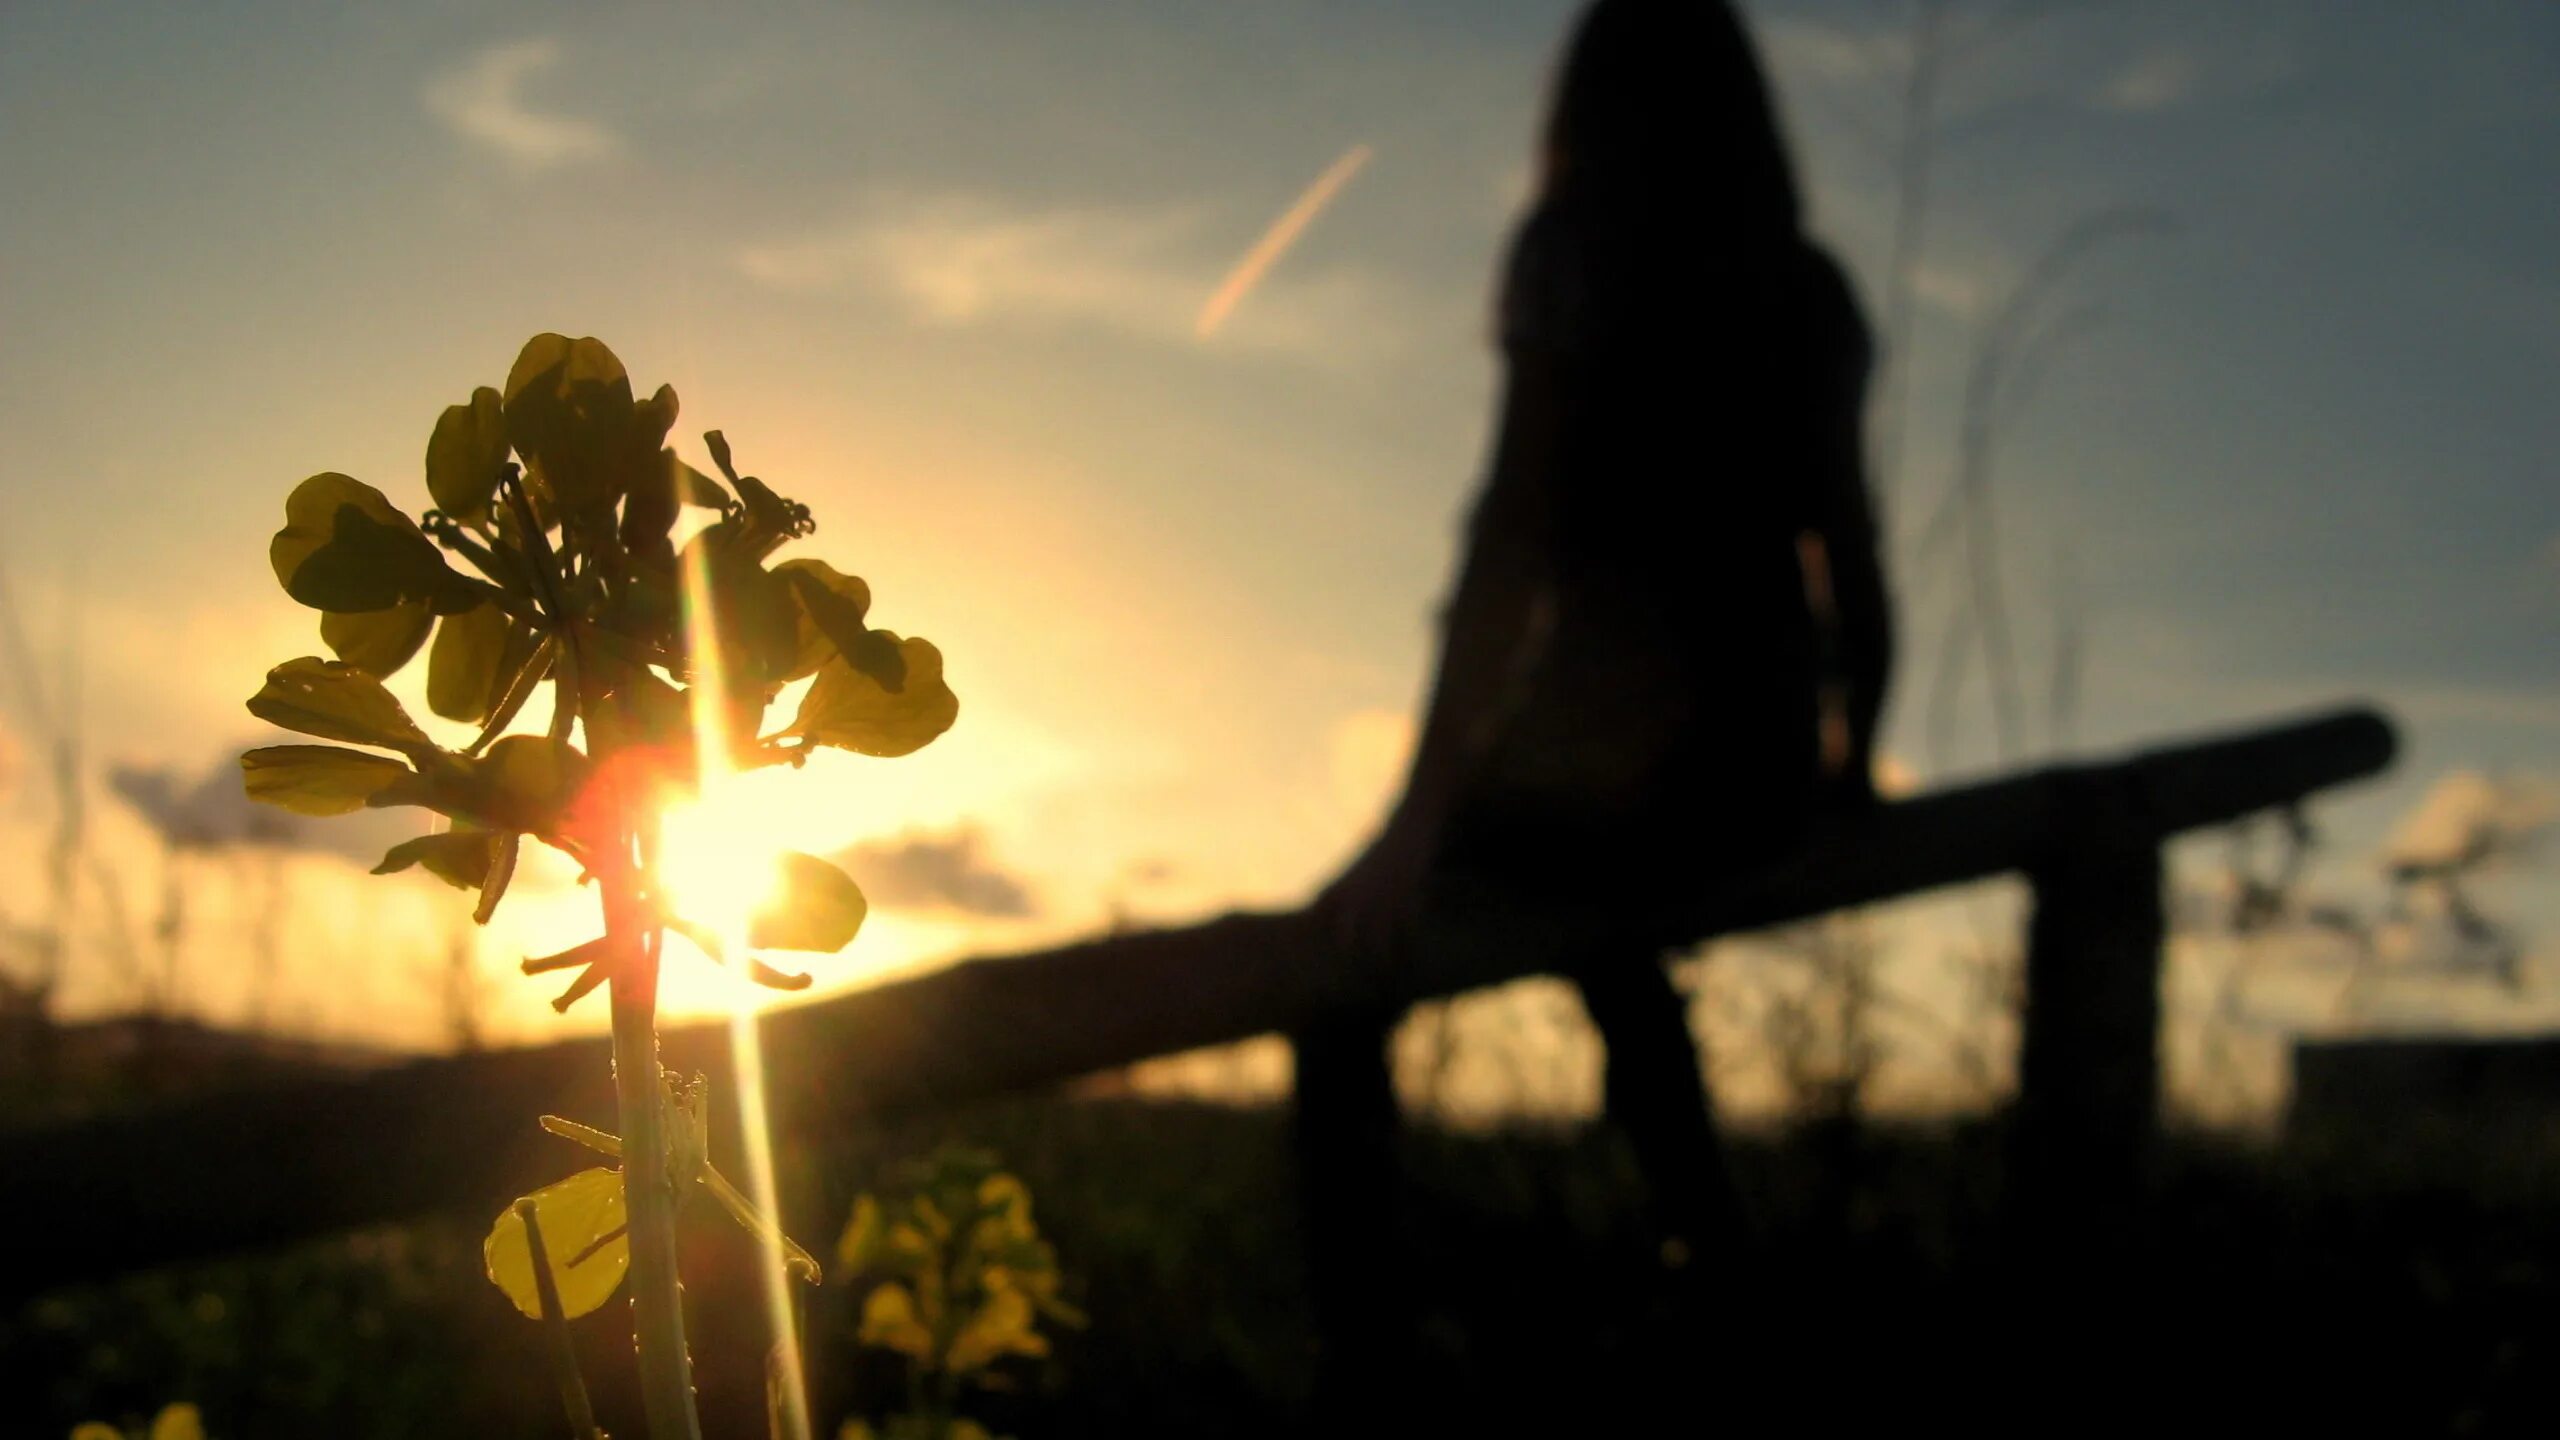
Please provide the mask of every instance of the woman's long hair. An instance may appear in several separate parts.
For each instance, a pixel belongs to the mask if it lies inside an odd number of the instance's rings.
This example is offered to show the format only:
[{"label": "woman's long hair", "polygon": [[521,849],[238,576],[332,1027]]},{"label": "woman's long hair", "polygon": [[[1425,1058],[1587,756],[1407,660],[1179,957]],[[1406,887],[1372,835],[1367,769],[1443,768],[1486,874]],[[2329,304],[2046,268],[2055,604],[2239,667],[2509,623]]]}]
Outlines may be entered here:
[{"label": "woman's long hair", "polygon": [[1704,206],[1736,235],[1797,230],[1801,211],[1797,186],[1756,52],[1727,0],[1598,0],[1578,26],[1554,95],[1544,139],[1544,189],[1550,196],[1568,188],[1587,203],[1651,211]]}]

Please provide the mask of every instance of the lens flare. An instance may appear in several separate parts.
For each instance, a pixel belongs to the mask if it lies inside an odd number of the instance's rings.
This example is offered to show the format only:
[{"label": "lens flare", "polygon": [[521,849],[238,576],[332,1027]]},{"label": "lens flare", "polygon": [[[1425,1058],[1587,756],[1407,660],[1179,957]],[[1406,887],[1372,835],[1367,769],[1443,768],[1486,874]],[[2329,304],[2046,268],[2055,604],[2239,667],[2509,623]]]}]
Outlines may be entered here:
[{"label": "lens flare", "polygon": [[731,776],[714,786],[708,776],[698,799],[669,808],[661,818],[660,863],[676,912],[720,937],[726,946],[742,944],[754,912],[773,899],[779,882],[778,852],[758,809]]},{"label": "lens flare", "polygon": [[[690,693],[699,776],[697,799],[665,817],[661,861],[684,914],[713,930],[732,963],[744,962],[751,917],[777,879],[776,848],[737,783],[727,712],[721,701],[726,689],[711,586],[704,562],[709,546],[690,546],[683,579],[687,634],[695,668]],[[760,1278],[775,1341],[770,1362],[779,1373],[768,1390],[780,1400],[777,1434],[800,1440],[811,1436],[802,1353],[779,1230],[781,1211],[777,1199],[754,988],[740,980],[730,1017],[733,1075],[750,1197],[778,1228],[759,1245]]]}]

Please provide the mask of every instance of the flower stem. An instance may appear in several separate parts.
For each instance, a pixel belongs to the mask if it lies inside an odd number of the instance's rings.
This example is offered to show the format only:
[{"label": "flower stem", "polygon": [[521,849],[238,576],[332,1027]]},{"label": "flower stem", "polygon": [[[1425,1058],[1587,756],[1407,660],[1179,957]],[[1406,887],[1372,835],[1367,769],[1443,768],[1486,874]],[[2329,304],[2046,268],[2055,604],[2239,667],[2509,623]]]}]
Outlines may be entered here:
[{"label": "flower stem", "polygon": [[573,1440],[602,1440],[580,1371],[540,1227],[535,1201],[529,1196],[516,1200],[513,1209],[524,1227],[543,1327],[552,1347],[552,1358]]},{"label": "flower stem", "polygon": [[658,962],[658,931],[634,924],[636,906],[616,902],[608,881],[607,928],[626,949],[611,985],[615,1075],[622,1136],[636,1346],[647,1426],[652,1440],[699,1440],[677,1267],[674,1191],[667,1165],[666,1109],[654,1025]]}]

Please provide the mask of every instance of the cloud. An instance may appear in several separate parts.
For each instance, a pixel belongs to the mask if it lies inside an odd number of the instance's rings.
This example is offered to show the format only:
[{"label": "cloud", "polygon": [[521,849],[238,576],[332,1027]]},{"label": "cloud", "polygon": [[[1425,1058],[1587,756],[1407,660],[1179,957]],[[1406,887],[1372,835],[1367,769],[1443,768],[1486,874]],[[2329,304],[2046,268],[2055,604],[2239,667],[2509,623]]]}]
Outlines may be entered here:
[{"label": "cloud", "polygon": [[2560,821],[2560,785],[2536,778],[2497,777],[2473,770],[2457,770],[2442,776],[2401,820],[2385,847],[2384,859],[2392,867],[2425,867],[2459,863],[2469,857],[2492,859],[2510,855],[2538,840]]},{"label": "cloud", "polygon": [[621,147],[619,137],[596,121],[542,112],[530,108],[521,92],[529,80],[559,63],[560,47],[556,38],[538,37],[487,47],[461,65],[430,78],[421,95],[428,112],[459,137],[490,148],[519,170],[529,173],[613,154]]},{"label": "cloud", "polygon": [[174,848],[208,851],[260,847],[342,856],[370,866],[390,847],[424,829],[419,816],[376,810],[315,821],[249,799],[243,787],[237,755],[242,746],[223,753],[206,772],[189,775],[174,767],[114,766],[107,773],[107,787]]},{"label": "cloud", "polygon": [[1159,856],[1143,856],[1126,861],[1119,875],[1124,883],[1135,886],[1158,886],[1177,882],[1184,877],[1185,867],[1173,859]]},{"label": "cloud", "polygon": [[[1028,207],[970,193],[879,194],[866,197],[835,220],[801,235],[745,245],[733,257],[740,274],[765,287],[801,295],[885,297],[919,323],[937,327],[1098,328],[1153,341],[1195,346],[1201,304],[1218,291],[1235,249],[1208,207],[1192,204]],[[1263,281],[1252,304],[1216,334],[1216,345],[1334,361],[1371,348],[1395,330],[1394,297],[1382,284],[1348,268],[1310,269],[1302,260]]]},{"label": "cloud", "polygon": [[1923,260],[1912,271],[1913,294],[1923,303],[1955,319],[1972,321],[1986,310],[1988,282],[1979,272]]},{"label": "cloud", "polygon": [[1365,142],[1353,144],[1312,181],[1241,258],[1202,307],[1195,322],[1195,333],[1204,340],[1215,334],[1229,316],[1283,258],[1309,226],[1326,211],[1373,157],[1373,148]]},{"label": "cloud", "polygon": [[1016,876],[998,867],[983,853],[983,837],[977,828],[965,825],[941,837],[913,831],[894,839],[863,842],[841,853],[838,858],[855,877],[871,903],[882,908],[953,912],[981,919],[1032,919],[1041,912],[1025,884]]},{"label": "cloud", "polygon": [[1904,49],[1898,38],[1877,28],[1856,28],[1795,17],[1772,17],[1753,26],[1770,66],[1830,85],[1869,85],[1891,75],[1898,76],[1905,64]]},{"label": "cloud", "polygon": [[744,247],[736,259],[742,274],[774,288],[805,293],[839,293],[866,288],[885,291],[922,321],[958,326],[998,319],[1094,319],[1133,329],[1188,328],[1189,306],[1164,306],[1178,287],[1167,282],[1164,261],[1196,225],[1196,216],[1183,209],[1123,210],[1062,208],[1027,212],[982,197],[948,194],[901,202],[878,196],[839,222],[799,238]]},{"label": "cloud", "polygon": [[2182,104],[2197,96],[2203,71],[2194,54],[2179,49],[2160,49],[2134,57],[2102,82],[2091,100],[2095,108],[2120,113],[2135,114],[2156,112]]}]

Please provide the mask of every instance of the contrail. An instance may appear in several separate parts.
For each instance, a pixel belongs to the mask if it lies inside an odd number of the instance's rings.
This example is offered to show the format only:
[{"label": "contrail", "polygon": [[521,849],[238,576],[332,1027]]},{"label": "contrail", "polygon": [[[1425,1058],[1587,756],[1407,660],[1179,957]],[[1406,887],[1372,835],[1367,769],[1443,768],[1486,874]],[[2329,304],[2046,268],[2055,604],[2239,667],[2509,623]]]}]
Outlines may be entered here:
[{"label": "contrail", "polygon": [[1354,144],[1327,167],[1268,228],[1233,268],[1199,312],[1194,328],[1199,339],[1209,339],[1303,232],[1317,218],[1372,157],[1372,147],[1364,142]]}]

